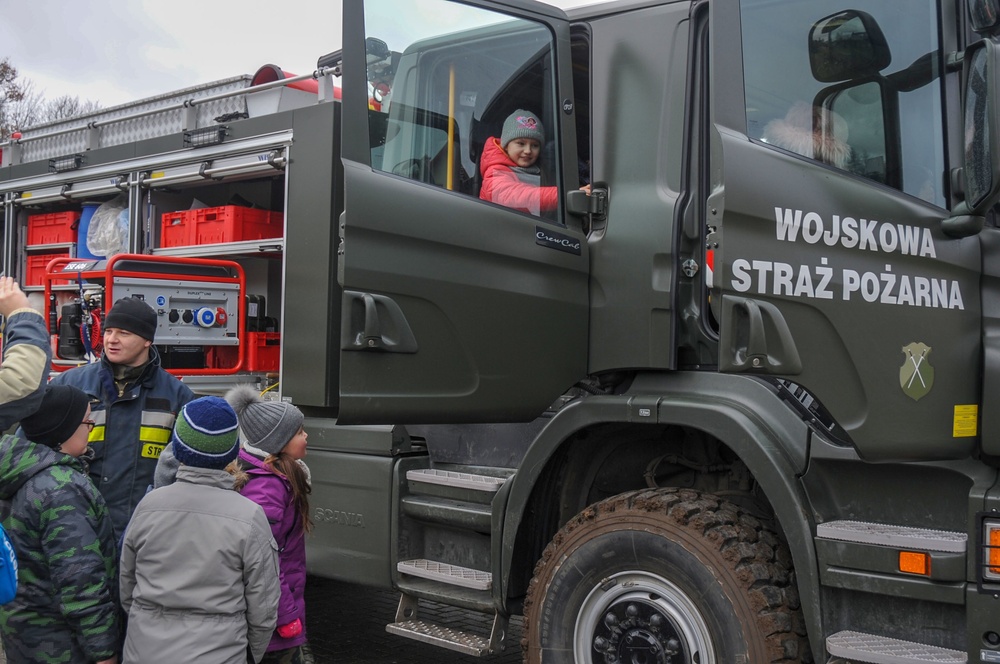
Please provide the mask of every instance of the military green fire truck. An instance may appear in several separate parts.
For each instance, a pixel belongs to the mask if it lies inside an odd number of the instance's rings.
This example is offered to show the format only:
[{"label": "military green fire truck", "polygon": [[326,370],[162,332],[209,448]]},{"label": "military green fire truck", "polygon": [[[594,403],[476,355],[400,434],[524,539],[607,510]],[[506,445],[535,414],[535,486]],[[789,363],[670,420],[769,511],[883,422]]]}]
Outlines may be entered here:
[{"label": "military green fire truck", "polygon": [[[3,260],[50,318],[56,371],[97,359],[101,313],[117,296],[143,297],[161,316],[156,341],[163,363],[200,393],[218,393],[245,381],[306,411],[313,485],[309,566],[312,573],[400,592],[399,612],[387,632],[482,657],[505,648],[510,617],[522,615],[524,660],[543,663],[1000,662],[1000,408],[1000,254],[993,207],[1000,199],[1000,7],[997,0],[625,0],[565,11],[527,0],[351,0],[344,3],[342,50],[321,57],[313,75],[290,76],[277,67],[21,132],[2,148]],[[481,195],[483,154],[497,146],[508,116],[536,117],[541,148],[537,167],[514,175],[557,203],[509,208]],[[482,631],[428,622],[420,610],[427,601],[482,615]]]}]

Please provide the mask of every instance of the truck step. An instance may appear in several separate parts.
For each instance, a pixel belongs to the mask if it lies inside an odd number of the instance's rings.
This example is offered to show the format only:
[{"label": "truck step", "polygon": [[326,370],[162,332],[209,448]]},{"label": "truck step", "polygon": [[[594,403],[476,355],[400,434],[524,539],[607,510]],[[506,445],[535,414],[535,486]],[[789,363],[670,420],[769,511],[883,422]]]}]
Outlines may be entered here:
[{"label": "truck step", "polygon": [[494,613],[490,636],[486,637],[464,630],[457,629],[418,618],[418,599],[403,592],[394,622],[386,626],[386,632],[470,655],[479,657],[493,654],[503,650],[508,624],[507,618],[498,613]]},{"label": "truck step", "polygon": [[490,590],[492,585],[492,574],[490,573],[454,565],[422,559],[399,561],[396,568],[400,573],[476,590]]},{"label": "truck step", "polygon": [[406,475],[407,481],[441,485],[487,492],[496,492],[505,482],[505,478],[434,469],[415,469],[407,471]]},{"label": "truck step", "polygon": [[828,522],[817,525],[817,536],[821,538],[878,545],[946,552],[963,553],[967,547],[967,537],[965,533],[845,520]]},{"label": "truck step", "polygon": [[472,633],[454,629],[423,620],[408,620],[387,625],[385,630],[389,633],[470,655],[479,657],[490,653],[489,648],[489,639]]},{"label": "truck step", "polygon": [[958,651],[886,637],[850,631],[842,631],[828,637],[826,641],[828,654],[852,662],[860,662],[874,664],[902,664],[931,663],[964,664],[968,661],[966,654]]},{"label": "truck step", "polygon": [[401,509],[403,514],[423,522],[441,524],[475,531],[480,533],[487,534],[491,533],[492,513],[491,506],[487,504],[467,502],[444,498],[406,495],[401,500]]}]

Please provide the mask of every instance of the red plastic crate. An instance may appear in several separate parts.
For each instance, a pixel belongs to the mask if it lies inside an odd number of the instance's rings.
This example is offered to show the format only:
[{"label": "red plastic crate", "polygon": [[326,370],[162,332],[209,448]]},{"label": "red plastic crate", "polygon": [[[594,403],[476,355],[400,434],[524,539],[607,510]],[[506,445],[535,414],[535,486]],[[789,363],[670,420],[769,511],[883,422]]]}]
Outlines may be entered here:
[{"label": "red plastic crate", "polygon": [[184,246],[193,244],[193,218],[189,219],[185,211],[173,211],[175,212],[163,213],[161,221],[161,231],[160,246],[165,247]]},{"label": "red plastic crate", "polygon": [[[41,286],[44,282],[44,275],[46,267],[51,260],[58,257],[70,257],[69,251],[61,252],[35,254],[30,254],[26,255],[26,274],[22,286]],[[53,279],[51,283],[54,285],[61,285],[73,283],[73,280],[63,279]]]},{"label": "red plastic crate", "polygon": [[161,247],[212,244],[253,240],[281,237],[283,230],[283,213],[236,206],[223,206],[219,207],[172,212],[163,214],[161,220]]},{"label": "red plastic crate", "polygon": [[30,215],[27,220],[28,234],[27,246],[63,243],[73,243],[77,241],[77,235],[78,223],[81,216],[81,211],[62,212]]},{"label": "red plastic crate", "polygon": [[[280,362],[280,333],[262,332],[247,332],[243,340],[247,345],[247,353],[243,369],[247,371],[266,372],[278,371]],[[208,351],[206,362],[210,368],[230,368],[236,365],[238,354],[238,348],[234,346],[211,346]]]},{"label": "red plastic crate", "polygon": [[280,362],[280,333],[270,332],[248,332],[247,367],[249,371],[278,371]]}]

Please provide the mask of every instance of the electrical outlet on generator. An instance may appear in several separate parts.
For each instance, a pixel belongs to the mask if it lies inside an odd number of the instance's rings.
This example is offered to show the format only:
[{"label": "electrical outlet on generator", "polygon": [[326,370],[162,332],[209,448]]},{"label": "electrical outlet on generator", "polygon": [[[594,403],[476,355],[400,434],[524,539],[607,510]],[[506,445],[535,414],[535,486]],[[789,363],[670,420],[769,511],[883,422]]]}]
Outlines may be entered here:
[{"label": "electrical outlet on generator", "polygon": [[131,278],[115,280],[114,297],[138,297],[147,302],[157,313],[157,326],[155,341],[157,345],[212,346],[238,346],[239,303],[241,298],[238,284],[195,281]]}]

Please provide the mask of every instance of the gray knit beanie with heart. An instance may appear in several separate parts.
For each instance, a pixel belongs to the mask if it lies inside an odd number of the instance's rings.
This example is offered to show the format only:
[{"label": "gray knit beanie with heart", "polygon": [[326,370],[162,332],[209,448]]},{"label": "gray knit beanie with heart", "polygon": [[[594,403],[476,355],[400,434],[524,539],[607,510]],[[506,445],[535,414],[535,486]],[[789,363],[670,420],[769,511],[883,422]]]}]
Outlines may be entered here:
[{"label": "gray knit beanie with heart", "polygon": [[544,128],[537,115],[523,109],[518,109],[505,119],[500,139],[501,146],[505,149],[510,141],[516,138],[531,138],[536,140],[544,146],[545,140]]},{"label": "gray knit beanie with heart", "polygon": [[249,452],[256,454],[262,452],[272,455],[277,455],[300,429],[304,421],[304,416],[298,408],[290,403],[278,401],[264,401],[254,388],[248,385],[240,385],[230,390],[225,397],[237,414],[244,447]]}]

